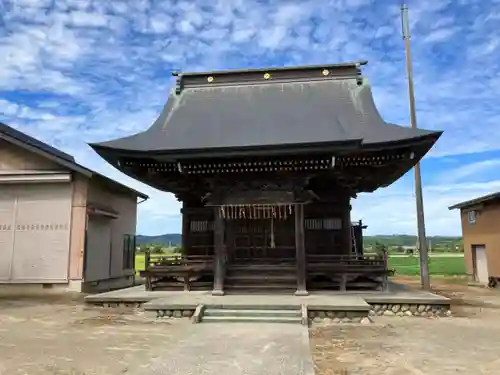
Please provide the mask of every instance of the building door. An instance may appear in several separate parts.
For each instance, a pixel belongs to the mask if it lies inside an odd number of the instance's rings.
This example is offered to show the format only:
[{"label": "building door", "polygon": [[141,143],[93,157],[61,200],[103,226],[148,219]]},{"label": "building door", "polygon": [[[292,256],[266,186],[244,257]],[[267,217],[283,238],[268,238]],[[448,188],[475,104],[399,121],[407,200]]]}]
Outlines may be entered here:
[{"label": "building door", "polygon": [[295,257],[294,226],[293,216],[285,220],[270,219],[230,220],[228,232],[231,232],[228,237],[229,245],[228,251],[231,261],[238,262],[243,262],[268,261],[275,262],[276,260],[287,261],[294,261]]},{"label": "building door", "polygon": [[488,272],[488,267],[486,253],[484,245],[473,246],[474,266],[475,280],[479,282],[484,284],[488,284],[489,275]]},{"label": "building door", "polygon": [[88,221],[86,240],[85,269],[84,279],[86,282],[102,280],[110,278],[111,252],[111,219],[103,216],[91,215]]},{"label": "building door", "polygon": [[4,185],[0,186],[0,280],[5,282],[42,283],[63,282],[68,279],[71,208],[72,189],[70,184],[43,183],[43,184]]},{"label": "building door", "polygon": [[68,280],[72,186],[65,183],[24,184],[16,187],[15,222],[14,245],[11,275],[12,281],[21,282],[63,282]]}]

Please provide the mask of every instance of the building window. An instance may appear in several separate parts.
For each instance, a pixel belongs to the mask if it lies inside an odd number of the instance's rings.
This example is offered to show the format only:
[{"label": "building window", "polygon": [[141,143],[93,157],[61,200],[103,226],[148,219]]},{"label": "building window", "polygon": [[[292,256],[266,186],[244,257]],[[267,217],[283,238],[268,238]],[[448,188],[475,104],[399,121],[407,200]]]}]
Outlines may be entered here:
[{"label": "building window", "polygon": [[213,231],[213,221],[191,221],[190,224],[190,231],[193,232],[204,232]]},{"label": "building window", "polygon": [[136,242],[136,235],[125,234],[123,244],[123,269],[135,269],[135,262]]},{"label": "building window", "polygon": [[339,218],[323,218],[321,219],[306,219],[305,222],[305,229],[310,230],[340,230],[342,227],[342,220]]},{"label": "building window", "polygon": [[476,222],[476,211],[472,210],[473,211],[468,211],[467,215],[468,219],[468,223],[471,224],[475,224]]}]

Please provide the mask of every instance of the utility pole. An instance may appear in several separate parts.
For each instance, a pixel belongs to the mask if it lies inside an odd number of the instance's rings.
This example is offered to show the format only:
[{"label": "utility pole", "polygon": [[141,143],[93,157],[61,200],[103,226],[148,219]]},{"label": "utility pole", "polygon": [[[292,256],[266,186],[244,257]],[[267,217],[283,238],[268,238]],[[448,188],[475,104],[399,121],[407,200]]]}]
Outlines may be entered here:
[{"label": "utility pole", "polygon": [[[423,203],[420,163],[419,162],[414,167],[415,188],[418,234],[418,238],[420,262],[421,285],[424,290],[430,290],[430,283],[428,261],[428,250],[426,238],[424,210]],[[406,63],[408,82],[410,113],[411,126],[413,130],[417,130],[417,124],[414,93],[410,38],[410,30],[408,18],[408,6],[404,3],[401,8],[402,22],[402,27],[403,39],[405,43],[406,59]]]}]

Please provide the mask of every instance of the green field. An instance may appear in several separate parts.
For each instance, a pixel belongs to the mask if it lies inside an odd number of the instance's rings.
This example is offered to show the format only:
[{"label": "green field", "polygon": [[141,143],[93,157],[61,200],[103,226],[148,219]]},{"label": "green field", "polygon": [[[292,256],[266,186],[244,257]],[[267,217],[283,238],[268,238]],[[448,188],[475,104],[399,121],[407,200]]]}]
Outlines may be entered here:
[{"label": "green field", "polygon": [[[437,254],[431,257],[429,261],[429,271],[431,275],[442,275],[446,276],[463,275],[466,273],[463,256],[440,256]],[[420,274],[419,269],[419,260],[418,256],[397,256],[389,258],[389,268],[396,270],[396,275],[407,276],[417,276]],[[139,271],[143,270],[145,261],[144,254],[136,254],[136,270]]]},{"label": "green field", "polygon": [[[136,272],[138,272],[144,270],[145,266],[145,255],[144,253],[140,253],[135,255],[135,268]],[[159,255],[164,256],[173,256],[177,254],[171,253],[166,253],[164,254],[154,254],[150,257],[153,259],[154,259],[154,257]]]},{"label": "green field", "polygon": [[141,253],[140,254],[136,254],[135,259],[135,268],[136,272],[144,270],[145,266],[145,254]]},{"label": "green field", "polygon": [[[466,273],[463,256],[455,256],[453,257],[436,255],[429,258],[429,271],[430,275],[442,275],[446,276],[463,275]],[[396,270],[396,275],[413,276],[417,276],[420,274],[419,265],[419,256],[406,256],[402,257],[389,257],[389,268]]]}]

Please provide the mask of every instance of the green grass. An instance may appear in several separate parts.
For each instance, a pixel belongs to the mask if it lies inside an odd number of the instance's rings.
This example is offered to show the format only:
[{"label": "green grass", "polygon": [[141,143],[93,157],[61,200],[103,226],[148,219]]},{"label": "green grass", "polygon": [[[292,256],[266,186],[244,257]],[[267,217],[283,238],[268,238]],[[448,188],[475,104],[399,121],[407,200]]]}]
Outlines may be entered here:
[{"label": "green grass", "polygon": [[[137,253],[135,257],[135,267],[136,273],[137,273],[145,269],[145,254],[143,253]],[[178,254],[172,253],[163,253],[161,254],[152,254],[151,257],[153,259],[158,256],[174,256]]]},{"label": "green grass", "polygon": [[[464,275],[466,271],[463,257],[444,257],[434,256],[429,259],[429,271],[430,275],[442,275],[447,276],[460,275]],[[413,276],[420,275],[419,258],[418,256],[409,256],[405,257],[389,257],[389,268],[395,269],[396,275]]]},{"label": "green grass", "polygon": [[145,254],[141,253],[137,253],[135,257],[135,266],[136,272],[138,272],[144,270],[145,266]]},{"label": "green grass", "polygon": [[[466,273],[464,261],[463,257],[440,257],[436,255],[429,259],[429,271],[431,275],[441,275],[446,276],[463,275]],[[411,276],[417,276],[420,274],[419,265],[419,260],[418,256],[407,256],[403,257],[389,257],[389,268],[396,270],[396,275]],[[144,270],[145,260],[144,254],[136,254],[135,262],[136,266],[136,271]]]}]

